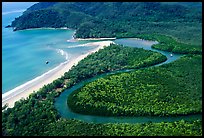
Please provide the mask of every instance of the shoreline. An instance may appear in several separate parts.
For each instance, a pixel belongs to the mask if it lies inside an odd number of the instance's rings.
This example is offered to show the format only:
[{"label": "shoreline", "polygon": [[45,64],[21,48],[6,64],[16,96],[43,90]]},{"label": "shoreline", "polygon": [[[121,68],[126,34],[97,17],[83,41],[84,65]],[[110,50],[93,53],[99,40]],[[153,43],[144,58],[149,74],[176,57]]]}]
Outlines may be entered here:
[{"label": "shoreline", "polygon": [[79,64],[77,63],[86,57],[90,54],[97,52],[99,49],[103,49],[105,46],[109,46],[111,43],[115,43],[112,41],[101,41],[99,42],[92,42],[84,44],[82,45],[85,46],[98,46],[93,50],[88,52],[88,53],[81,55],[73,60],[71,61],[66,61],[62,63],[56,67],[41,75],[19,86],[3,94],[2,95],[2,107],[6,104],[8,104],[8,107],[11,108],[14,106],[14,103],[22,98],[26,99],[29,95],[35,91],[36,92],[45,85],[46,85],[63,76],[65,72],[68,72],[71,68],[74,65]]},{"label": "shoreline", "polygon": [[86,39],[80,38],[76,38],[74,39],[80,41],[85,40],[115,40],[117,38],[113,37],[115,38],[84,38]]},{"label": "shoreline", "polygon": [[[74,36],[73,34],[72,39],[68,39],[67,42],[71,42],[82,41],[92,41],[96,40],[94,41],[101,40],[102,41],[103,40],[107,40],[105,41],[112,40],[116,40],[116,38],[84,38],[86,39],[80,38],[74,38]],[[76,32],[74,32],[75,35]]]},{"label": "shoreline", "polygon": [[[41,30],[45,29],[50,30],[74,30],[66,27],[55,28],[49,27],[42,27],[40,28],[32,28],[20,30],[16,30],[18,31],[22,31],[33,30]],[[12,27],[11,26],[11,28],[12,28]]]}]

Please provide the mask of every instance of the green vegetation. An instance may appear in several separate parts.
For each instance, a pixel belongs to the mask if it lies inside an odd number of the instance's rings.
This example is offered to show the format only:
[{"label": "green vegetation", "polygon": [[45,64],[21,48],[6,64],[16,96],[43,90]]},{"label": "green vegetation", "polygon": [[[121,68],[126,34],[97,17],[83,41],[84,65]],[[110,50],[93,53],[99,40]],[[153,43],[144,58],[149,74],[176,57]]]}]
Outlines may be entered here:
[{"label": "green vegetation", "polygon": [[125,123],[121,124],[117,123],[97,124],[89,123],[85,123],[81,121],[75,120],[60,119],[57,123],[53,124],[53,123],[49,124],[49,131],[45,132],[43,135],[48,136],[46,135],[51,136],[55,135],[60,136],[70,136],[68,135],[75,136],[201,136],[202,134],[202,121],[200,120],[189,122],[183,120],[174,122],[168,122],[154,123],[148,122],[150,123],[135,124],[131,124]]},{"label": "green vegetation", "polygon": [[140,34],[142,35],[137,35],[136,37],[147,40],[152,40],[156,41],[155,40],[159,42],[158,44],[155,44],[152,46],[153,48],[165,51],[173,52],[173,53],[190,54],[202,54],[202,45],[193,45],[187,44],[180,42],[169,36],[154,34]]},{"label": "green vegetation", "polygon": [[[20,19],[19,17],[14,20],[16,21],[12,23],[12,26],[15,26],[15,29],[13,30],[18,30],[19,28],[24,29],[31,28],[48,27],[55,27],[60,28],[58,27],[63,27],[63,24],[59,24],[63,21],[62,20],[61,18],[56,11],[52,10],[37,10],[39,11],[35,11],[28,14],[28,16],[22,16]],[[48,20],[49,20],[49,22],[45,22]],[[53,20],[50,20],[51,19]]]},{"label": "green vegetation", "polygon": [[76,29],[76,33],[75,37],[80,38],[88,38],[92,37],[96,38],[101,37],[115,37],[119,38],[124,37],[134,37],[139,34],[148,34],[154,33],[173,36],[177,38],[181,41],[190,43],[194,45],[202,45],[202,4],[197,2],[193,3],[174,3],[172,4],[164,2],[96,2],[41,2],[32,6],[21,16],[13,21],[11,26],[16,27],[15,30],[20,30],[28,28],[41,27],[66,27]]},{"label": "green vegetation", "polygon": [[[64,77],[57,80],[50,84],[45,86],[37,92],[30,95],[28,99],[23,99],[15,103],[15,105],[12,109],[8,108],[8,109],[2,112],[2,135],[15,135],[13,136],[22,135],[202,135],[202,121],[198,120],[193,122],[186,122],[182,121],[171,123],[156,123],[134,124],[95,124],[82,122],[82,121],[66,119],[62,119],[58,113],[54,106],[54,98],[66,89],[62,85],[66,84],[68,89],[77,82],[77,77],[81,76],[80,73],[89,72],[91,66],[97,66],[98,62],[91,63],[90,60],[94,61],[100,59],[97,59],[97,55],[108,55],[107,53],[115,49],[115,53],[119,52],[121,55],[123,49],[130,50],[129,53],[134,52],[138,52],[149,53],[149,55],[153,55],[154,52],[147,51],[143,52],[145,50],[140,49],[134,50],[132,48],[128,48],[120,46],[119,45],[117,50],[116,45],[112,45],[101,50],[95,53],[80,61],[78,65],[73,67]],[[86,64],[87,71],[79,72],[83,69],[85,63],[89,63],[89,65]],[[119,54],[113,54],[114,56],[110,58],[113,58]],[[106,63],[107,58],[102,61],[102,62]],[[74,74],[74,72],[78,72],[78,74]],[[73,76],[69,78],[69,74]],[[81,68],[78,67],[81,66]]]},{"label": "green vegetation", "polygon": [[116,75],[107,76],[94,81],[88,84],[76,91],[71,94],[68,99],[68,103],[70,108],[75,112],[83,114],[90,114],[106,116],[150,116],[154,115],[159,116],[167,116],[184,115],[198,113],[202,113],[202,77],[201,79],[202,69],[201,56],[186,56],[177,61],[160,67],[154,68],[149,68],[141,70],[134,71],[130,73],[123,73]]},{"label": "green vegetation", "polygon": [[109,72],[115,70],[127,69],[132,68],[138,68],[145,67],[157,64],[166,61],[167,59],[165,56],[159,53],[145,50],[141,48],[137,48],[125,47],[121,45],[119,45],[111,44],[110,46],[98,51],[97,53],[89,55],[87,58],[80,61],[81,64],[77,65],[74,70],[71,70],[65,74],[63,78],[66,79],[77,80],[74,82],[78,82],[85,79],[90,78],[94,76],[102,73]]},{"label": "green vegetation", "polygon": [[[201,45],[202,35],[202,8],[201,3],[163,3],[123,2],[51,2],[41,2],[32,6],[21,16],[15,19],[11,25],[16,30],[20,30],[29,28],[50,27],[66,27],[76,29],[75,37],[85,38],[92,37],[137,37],[159,41],[159,45],[154,45],[154,48],[175,52],[192,54],[184,57],[175,62],[157,67],[139,70],[128,73],[123,73],[106,77],[88,84],[82,88],[86,91],[78,91],[72,94],[72,103],[68,101],[72,108],[78,104],[77,108],[84,106],[90,111],[81,111],[88,114],[100,114],[99,108],[104,111],[103,115],[125,115],[129,116],[146,115],[174,116],[172,115],[202,113],[202,88],[201,81],[202,55],[192,55],[195,54],[201,54],[201,47],[193,45]],[[103,73],[122,69],[147,67],[165,61],[166,57],[158,53],[135,48],[129,48],[121,46],[111,45],[89,56],[81,61],[62,77],[45,86],[25,99],[18,101],[12,109],[5,106],[2,109],[2,136],[29,136],[33,135],[38,136],[56,135],[69,136],[101,136],[159,136],[202,136],[202,120],[188,121],[183,120],[171,122],[132,124],[126,123],[121,124],[117,123],[95,124],[72,119],[63,119],[54,107],[55,98],[60,95],[60,93],[81,81]],[[163,34],[161,35],[143,35],[141,34],[150,34]],[[102,90],[102,86],[112,94]],[[185,40],[188,44],[182,44]],[[169,34],[171,37],[164,36]],[[111,101],[106,104],[105,101]],[[113,108],[112,111],[107,108]],[[97,101],[90,105],[93,101]],[[104,102],[104,106],[100,105]],[[89,89],[84,88],[89,87]]]},{"label": "green vegetation", "polygon": [[[158,53],[141,49],[119,46],[112,44],[112,45],[101,50],[95,53],[80,61],[78,65],[73,67],[69,72],[65,73],[63,77],[56,80],[52,83],[45,86],[37,92],[32,94],[26,99],[22,99],[14,104],[16,105],[12,109],[10,108],[2,112],[2,135],[41,135],[50,130],[46,130],[49,124],[57,123],[60,116],[54,106],[54,98],[56,97],[67,88],[68,88],[81,81],[84,79],[89,78],[98,74],[114,70],[122,69],[126,67],[134,67],[145,66],[154,64],[159,63],[166,60],[165,56]],[[131,63],[130,61],[126,54],[130,54],[128,55],[136,61]],[[144,55],[133,57],[131,55],[135,54],[139,55],[141,53]],[[127,59],[127,61],[123,61],[123,58]],[[147,62],[143,62],[144,59],[149,59],[145,61]],[[73,132],[78,133],[74,130],[70,130]],[[63,86],[66,85],[66,87]]]}]

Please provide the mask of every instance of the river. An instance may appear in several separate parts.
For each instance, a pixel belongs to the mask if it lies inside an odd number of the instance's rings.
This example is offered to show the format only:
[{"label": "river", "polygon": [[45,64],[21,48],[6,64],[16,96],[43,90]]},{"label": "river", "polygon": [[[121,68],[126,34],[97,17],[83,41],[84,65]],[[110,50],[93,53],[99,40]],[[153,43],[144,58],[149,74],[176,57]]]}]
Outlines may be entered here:
[{"label": "river", "polygon": [[[158,122],[172,122],[182,120],[187,120],[189,121],[198,119],[202,119],[202,115],[201,114],[191,115],[172,117],[168,117],[150,116],[128,117],[109,117],[105,116],[87,115],[80,114],[72,112],[69,108],[67,104],[67,99],[70,94],[74,91],[82,87],[87,83],[91,82],[102,77],[104,77],[111,74],[115,74],[123,72],[129,72],[136,69],[130,69],[132,70],[128,70],[114,71],[109,73],[105,73],[86,80],[79,83],[61,93],[60,96],[55,99],[55,107],[63,118],[72,119],[76,119],[84,121],[90,123],[137,123]],[[133,38],[126,38],[122,39],[117,39],[113,41],[117,44],[122,44],[126,46],[132,47],[143,48],[147,50],[150,50],[154,51],[159,52],[167,57],[166,61],[159,64],[153,66],[158,66],[172,62],[178,59],[183,55],[181,54],[173,54],[173,56],[171,56],[172,53],[151,48],[152,45],[158,43],[158,42],[149,41]]]}]

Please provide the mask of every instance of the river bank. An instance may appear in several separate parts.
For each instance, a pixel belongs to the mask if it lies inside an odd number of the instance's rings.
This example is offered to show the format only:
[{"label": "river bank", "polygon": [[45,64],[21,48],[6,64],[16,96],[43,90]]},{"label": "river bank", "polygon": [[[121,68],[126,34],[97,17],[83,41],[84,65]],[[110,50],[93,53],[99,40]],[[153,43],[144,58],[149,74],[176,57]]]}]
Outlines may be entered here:
[{"label": "river bank", "polygon": [[[87,123],[145,123],[152,122],[156,123],[163,122],[173,122],[181,120],[191,121],[202,118],[202,114],[190,114],[186,115],[170,116],[137,116],[133,117],[129,116],[102,116],[106,113],[101,113],[101,115],[87,114],[78,113],[73,111],[72,110],[68,104],[68,97],[76,91],[88,84],[101,78],[104,78],[110,75],[118,74],[121,73],[130,72],[139,69],[127,69],[125,70],[119,70],[106,73],[98,75],[88,79],[82,81],[71,87],[67,89],[58,96],[60,97],[56,97],[55,102],[55,107],[58,111],[62,118],[70,119],[74,119],[83,121]],[[117,44],[128,44],[128,46],[132,47],[143,48],[147,50],[153,50],[161,53],[167,57],[166,61],[149,67],[149,68],[163,65],[164,64],[170,63],[177,60],[184,55],[180,54],[176,54],[175,53],[173,57],[170,56],[171,52],[163,51],[158,50],[151,48],[151,45],[146,45],[149,43],[144,43],[137,45],[136,43],[140,39],[122,39],[114,41]],[[81,110],[79,105],[77,105],[77,109]],[[85,99],[88,101],[88,98]],[[134,40],[135,42],[131,41]],[[73,97],[70,98],[73,99]]]}]

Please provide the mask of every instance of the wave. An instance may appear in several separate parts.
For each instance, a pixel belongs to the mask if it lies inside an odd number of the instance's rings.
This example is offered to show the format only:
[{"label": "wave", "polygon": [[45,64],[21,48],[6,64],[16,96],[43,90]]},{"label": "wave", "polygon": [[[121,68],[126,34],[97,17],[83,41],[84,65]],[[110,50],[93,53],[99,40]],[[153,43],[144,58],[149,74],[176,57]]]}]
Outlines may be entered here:
[{"label": "wave", "polygon": [[72,46],[68,46],[67,48],[74,48],[83,47],[92,46],[96,46],[94,45],[88,45],[88,43],[84,44]]},{"label": "wave", "polygon": [[[60,53],[62,56],[66,54],[68,55],[68,53],[61,49],[58,49],[51,47],[56,44],[47,44],[47,48],[53,50],[57,50],[57,53]],[[79,45],[67,46],[61,47],[62,48],[66,48],[64,49],[69,48],[73,48],[83,47],[87,46],[85,47],[89,46],[93,46],[92,45],[88,45],[83,44]]]},{"label": "wave", "polygon": [[[29,86],[31,84],[35,84],[35,82],[38,82],[41,78],[42,80],[45,76],[49,76],[60,69],[60,68],[65,65],[70,61],[66,61],[62,63],[59,63],[61,64],[52,69],[37,77],[17,87],[3,94],[2,95],[2,102],[3,102],[19,94],[24,91],[26,90],[24,89],[22,89],[26,86]],[[22,90],[16,93],[13,93],[19,90]]]},{"label": "wave", "polygon": [[59,53],[63,56],[65,56],[65,59],[68,60],[68,53],[61,49],[56,49],[57,51],[57,53]]},{"label": "wave", "polygon": [[76,40],[72,38],[72,39],[67,40],[67,42],[76,42],[78,40]]},{"label": "wave", "polygon": [[[26,90],[22,89],[26,86],[27,86],[40,80],[41,79],[42,79],[46,76],[50,76],[48,75],[52,74],[57,71],[63,66],[67,64],[69,62],[68,57],[68,53],[61,49],[54,49],[57,50],[57,53],[59,53],[63,56],[65,56],[66,61],[59,64],[59,65],[52,69],[37,77],[17,87],[11,90],[6,92],[7,93],[2,94],[2,102],[3,102],[11,98],[12,97],[13,97]],[[51,49],[53,49],[53,48],[48,45],[47,47]],[[18,91],[20,92],[17,93],[13,93],[17,91]],[[20,90],[22,91],[19,91]]]},{"label": "wave", "polygon": [[51,47],[57,44],[55,43],[51,43],[46,45],[48,49],[52,50],[56,50],[57,52],[58,53],[63,56],[65,56],[65,59],[68,60],[69,58],[68,53],[61,49],[58,49]]},{"label": "wave", "polygon": [[23,12],[27,9],[21,9],[23,10],[18,10],[6,12],[2,12],[2,15],[5,15],[13,13]]}]

